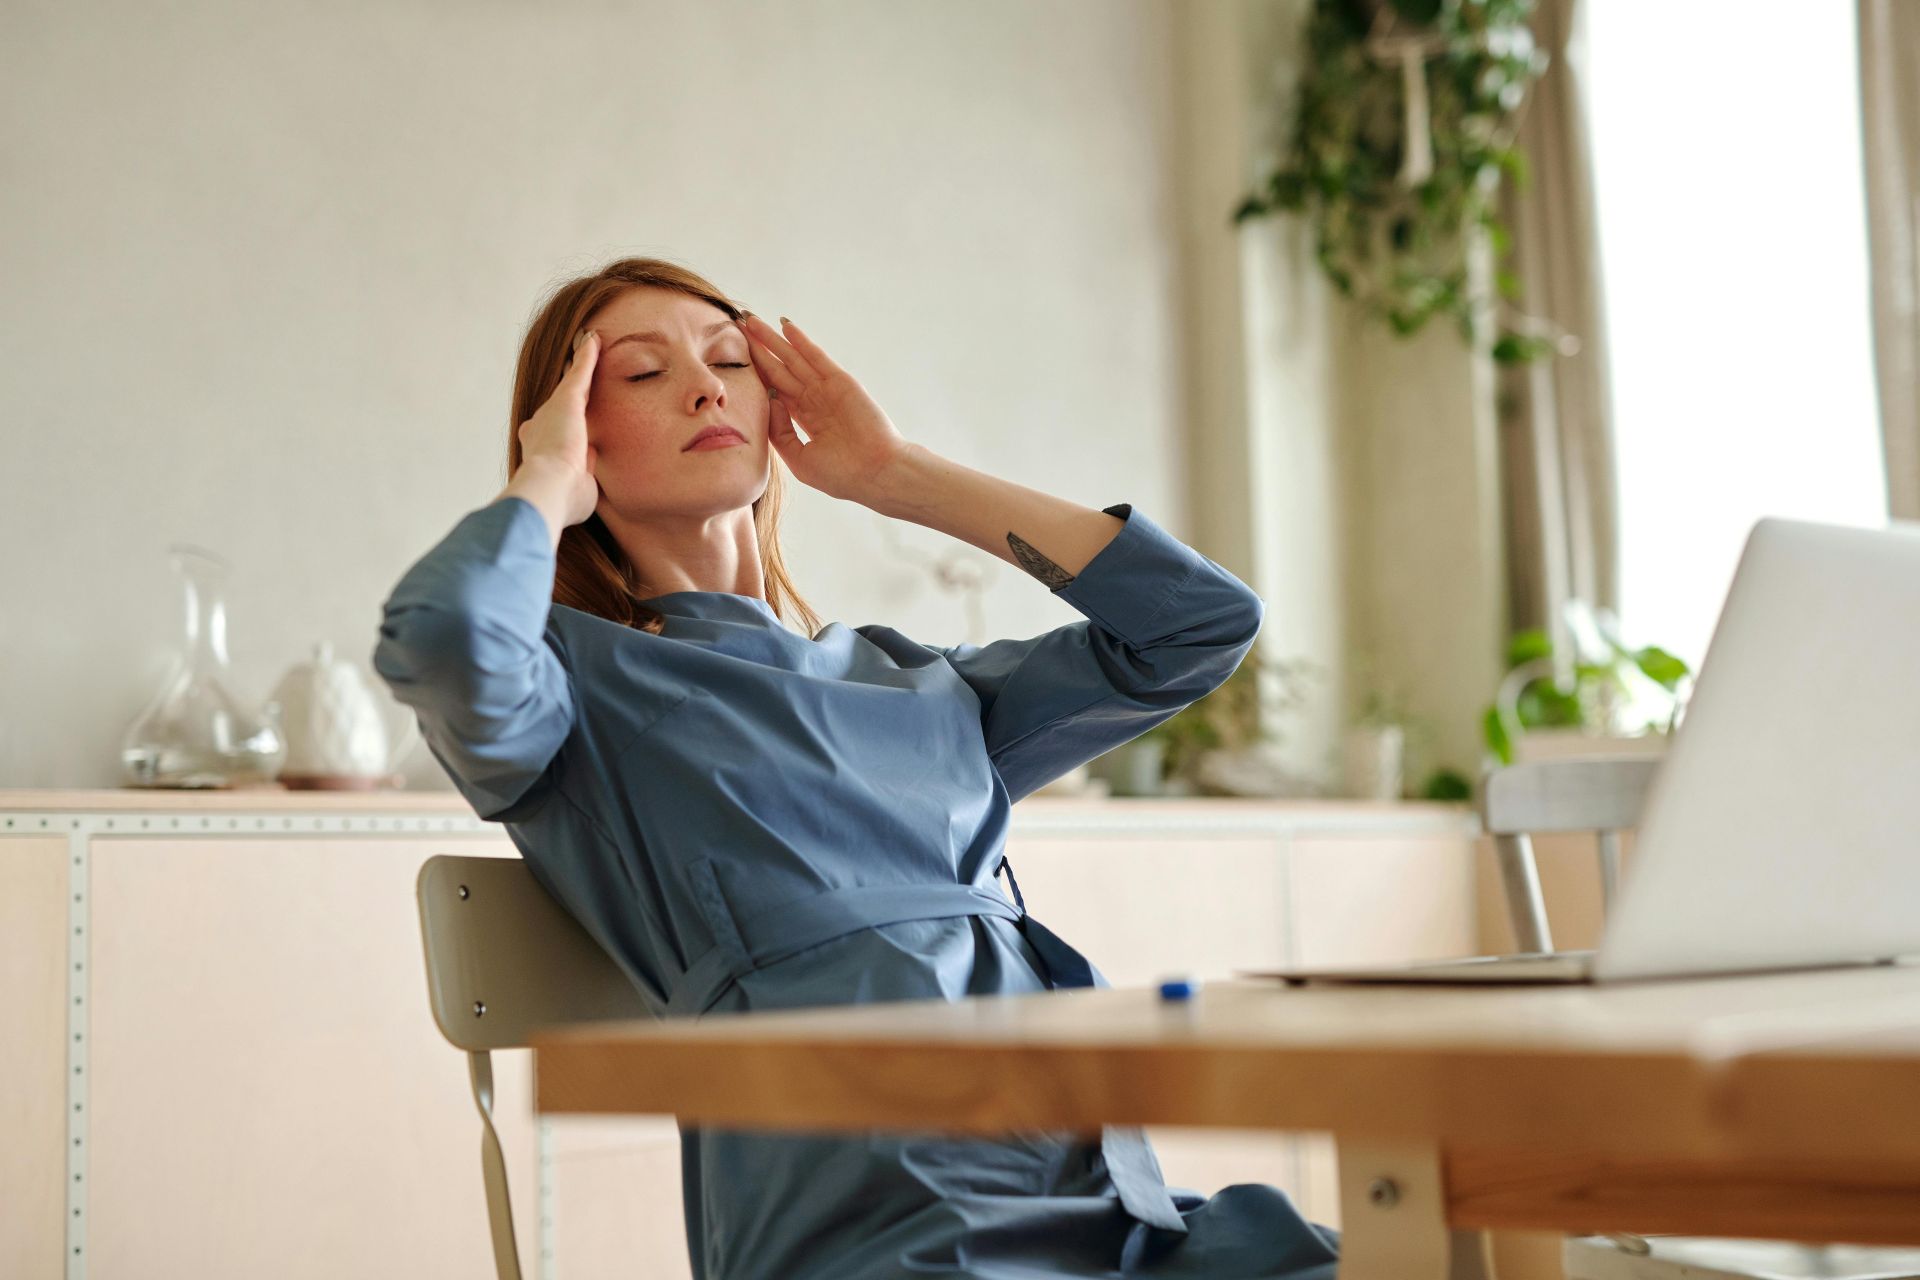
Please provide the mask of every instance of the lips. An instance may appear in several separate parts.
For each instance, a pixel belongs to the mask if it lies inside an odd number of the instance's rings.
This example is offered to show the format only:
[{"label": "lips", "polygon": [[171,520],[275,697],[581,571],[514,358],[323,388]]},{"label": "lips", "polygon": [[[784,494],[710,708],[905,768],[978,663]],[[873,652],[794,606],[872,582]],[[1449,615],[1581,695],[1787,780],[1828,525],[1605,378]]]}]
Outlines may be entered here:
[{"label": "lips", "polygon": [[745,444],[745,437],[735,429],[722,425],[712,425],[704,429],[683,447],[683,451],[690,449],[704,441],[719,436],[734,439]]}]

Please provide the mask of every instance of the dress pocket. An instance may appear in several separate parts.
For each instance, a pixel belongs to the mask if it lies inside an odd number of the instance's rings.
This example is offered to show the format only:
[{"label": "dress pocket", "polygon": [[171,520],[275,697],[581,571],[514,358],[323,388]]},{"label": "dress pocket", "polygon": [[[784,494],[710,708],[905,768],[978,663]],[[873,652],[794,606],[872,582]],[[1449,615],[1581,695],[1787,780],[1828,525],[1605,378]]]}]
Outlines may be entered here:
[{"label": "dress pocket", "polygon": [[714,946],[729,960],[729,966],[735,974],[745,972],[749,966],[749,955],[732,910],[719,883],[713,860],[708,857],[701,857],[688,864],[687,873],[690,890],[714,940]]}]

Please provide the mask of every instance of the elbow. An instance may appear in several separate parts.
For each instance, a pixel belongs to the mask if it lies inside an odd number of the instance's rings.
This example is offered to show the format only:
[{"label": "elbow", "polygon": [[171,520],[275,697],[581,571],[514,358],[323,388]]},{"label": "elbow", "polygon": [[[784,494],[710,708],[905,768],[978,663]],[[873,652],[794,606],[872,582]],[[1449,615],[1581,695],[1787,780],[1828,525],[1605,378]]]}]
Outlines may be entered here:
[{"label": "elbow", "polygon": [[1164,649],[1146,664],[1150,675],[1138,685],[1139,695],[1156,704],[1180,708],[1219,689],[1240,666],[1253,648],[1263,621],[1263,603],[1249,591],[1243,602],[1231,610],[1222,609],[1213,613],[1188,643]]},{"label": "elbow", "polygon": [[1235,666],[1252,647],[1264,621],[1264,603],[1256,593],[1243,585],[1217,611],[1209,628],[1214,646],[1224,653],[1229,653]]},{"label": "elbow", "polygon": [[1241,628],[1243,646],[1250,647],[1260,631],[1264,617],[1264,601],[1248,587],[1245,591],[1242,610],[1243,624]]},{"label": "elbow", "polygon": [[370,664],[400,702],[417,706],[425,687],[457,679],[473,665],[475,638],[470,620],[459,614],[421,606],[397,606],[389,603],[385,609]]},{"label": "elbow", "polygon": [[1217,643],[1212,646],[1200,672],[1201,696],[1212,692],[1222,686],[1242,664],[1253,648],[1264,620],[1264,605],[1260,598],[1249,589],[1245,589],[1238,605],[1232,612],[1221,614]]}]

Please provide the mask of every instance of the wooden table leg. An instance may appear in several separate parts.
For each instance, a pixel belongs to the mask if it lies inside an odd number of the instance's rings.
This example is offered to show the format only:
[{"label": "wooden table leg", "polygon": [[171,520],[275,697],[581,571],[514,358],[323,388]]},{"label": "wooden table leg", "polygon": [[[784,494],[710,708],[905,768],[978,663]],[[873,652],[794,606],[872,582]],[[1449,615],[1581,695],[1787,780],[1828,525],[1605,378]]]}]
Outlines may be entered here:
[{"label": "wooden table leg", "polygon": [[1336,1137],[1341,1210],[1341,1254],[1338,1280],[1494,1280],[1485,1232],[1452,1230],[1448,1225],[1439,1147],[1431,1143],[1386,1141]]}]

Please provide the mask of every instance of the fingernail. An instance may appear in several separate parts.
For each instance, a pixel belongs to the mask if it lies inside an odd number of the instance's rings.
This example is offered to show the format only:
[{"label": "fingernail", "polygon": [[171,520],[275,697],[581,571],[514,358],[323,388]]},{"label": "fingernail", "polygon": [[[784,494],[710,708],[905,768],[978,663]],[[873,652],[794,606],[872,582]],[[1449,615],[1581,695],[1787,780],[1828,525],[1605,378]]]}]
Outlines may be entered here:
[{"label": "fingernail", "polygon": [[780,316],[780,323],[784,326],[792,323],[786,316]]},{"label": "fingernail", "polygon": [[589,331],[584,329],[577,334],[572,344],[572,348],[576,353],[584,341]]},{"label": "fingernail", "polygon": [[753,317],[755,313],[743,309],[742,314],[742,318],[748,318]]}]

